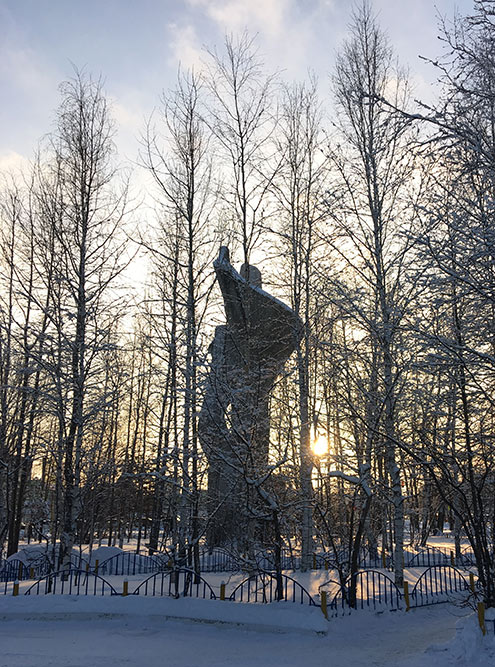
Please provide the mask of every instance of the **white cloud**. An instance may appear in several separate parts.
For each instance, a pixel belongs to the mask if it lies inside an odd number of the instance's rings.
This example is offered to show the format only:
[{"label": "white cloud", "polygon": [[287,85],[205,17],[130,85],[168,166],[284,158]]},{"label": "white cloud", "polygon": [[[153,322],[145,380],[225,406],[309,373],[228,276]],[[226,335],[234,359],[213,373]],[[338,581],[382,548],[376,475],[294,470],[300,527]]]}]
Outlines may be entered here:
[{"label": "white cloud", "polygon": [[30,162],[28,158],[12,150],[0,153],[0,173],[5,174],[20,172],[26,172],[30,166]]},{"label": "white cloud", "polygon": [[194,27],[190,25],[183,26],[179,26],[175,24],[169,24],[168,28],[171,35],[170,47],[171,53],[169,61],[169,65],[177,67],[179,62],[184,69],[194,68],[199,71],[202,67],[202,55],[201,44]]},{"label": "white cloud", "polygon": [[30,95],[37,94],[44,94],[48,90],[56,89],[56,84],[53,75],[41,64],[42,60],[31,48],[6,44],[4,43],[0,50],[0,76],[4,81],[8,81],[12,86]]},{"label": "white cloud", "polygon": [[285,20],[291,4],[291,0],[187,0],[192,7],[202,7],[208,16],[213,20],[226,32],[241,32],[247,27],[268,35],[275,36],[280,35],[285,26]]},{"label": "white cloud", "polygon": [[111,98],[111,116],[116,122],[119,128],[127,128],[125,129],[135,130],[142,127],[145,116],[144,110],[140,107],[132,107],[129,105],[118,101],[114,98]]}]

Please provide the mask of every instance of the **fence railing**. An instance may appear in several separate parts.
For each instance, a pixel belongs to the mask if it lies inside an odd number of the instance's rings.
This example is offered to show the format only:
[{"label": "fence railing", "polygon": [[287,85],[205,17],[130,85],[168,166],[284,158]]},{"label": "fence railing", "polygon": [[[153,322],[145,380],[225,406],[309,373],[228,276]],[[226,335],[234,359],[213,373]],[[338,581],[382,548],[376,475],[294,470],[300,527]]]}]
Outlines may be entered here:
[{"label": "fence railing", "polygon": [[6,582],[18,580],[21,581],[29,578],[30,573],[28,567],[21,560],[13,559],[4,563],[0,572],[0,582]]},{"label": "fence railing", "polygon": [[427,546],[422,549],[408,558],[406,558],[407,552],[405,554],[405,561],[404,565],[407,567],[431,567],[437,565],[451,565],[451,552],[437,547]]},{"label": "fence railing", "polygon": [[104,561],[98,564],[98,568],[97,573],[103,575],[124,575],[149,574],[164,569],[164,561],[158,557],[152,556],[147,556],[128,552],[115,555]]},{"label": "fence railing", "polygon": [[160,572],[150,576],[134,590],[133,595],[156,596],[170,596],[175,598],[182,597],[190,597],[206,599],[216,599],[216,595],[208,582],[192,570],[181,568],[183,569],[166,572]]},{"label": "fence railing", "polygon": [[200,570],[205,573],[212,572],[234,572],[240,570],[242,566],[240,559],[237,558],[231,553],[225,549],[216,547],[212,549],[205,549],[200,552]]},{"label": "fence railing", "polygon": [[[374,570],[363,570],[348,578],[344,586],[340,586],[333,596],[328,607],[336,613],[352,609],[371,609],[375,610],[385,608],[392,610],[401,609],[403,606],[402,601],[403,595],[392,579],[382,572]],[[335,582],[331,580],[320,585],[320,590],[326,590],[328,584],[332,584],[332,589],[335,590]]]},{"label": "fence railing", "polygon": [[[33,560],[27,564],[23,561],[19,559],[14,559],[7,561],[3,561],[0,567],[0,582],[13,581],[22,581],[30,579],[39,579],[53,572],[54,568],[51,560],[46,554],[42,554],[37,559]],[[85,570],[87,563],[82,557],[73,556],[71,560],[71,569]]]},{"label": "fence railing", "polygon": [[100,576],[84,570],[64,570],[49,574],[33,584],[25,593],[25,595],[45,595],[49,594],[88,595],[118,595],[117,591],[110,583]]},{"label": "fence railing", "polygon": [[470,587],[468,582],[460,571],[454,567],[446,565],[436,565],[427,569],[420,577],[415,584],[410,594],[410,606],[425,606],[447,601],[452,599],[453,594],[467,591]]},{"label": "fence railing", "polygon": [[315,600],[305,588],[298,582],[292,578],[283,574],[279,577],[269,572],[260,572],[247,578],[238,585],[231,594],[228,599],[232,601],[270,603],[276,601],[283,601],[318,606]]}]

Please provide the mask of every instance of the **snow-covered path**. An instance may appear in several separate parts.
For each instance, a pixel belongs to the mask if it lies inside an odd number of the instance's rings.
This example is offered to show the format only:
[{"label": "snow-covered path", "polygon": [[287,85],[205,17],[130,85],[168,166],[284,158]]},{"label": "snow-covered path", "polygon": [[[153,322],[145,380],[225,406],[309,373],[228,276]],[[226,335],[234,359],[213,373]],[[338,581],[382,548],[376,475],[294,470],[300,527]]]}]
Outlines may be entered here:
[{"label": "snow-covered path", "polygon": [[[47,621],[33,612],[33,602],[7,610],[2,604],[0,611],[0,667],[96,667],[114,665],[130,665],[152,667],[266,666],[304,667],[309,664],[330,667],[398,666],[405,660],[417,657],[422,667],[438,663],[433,654],[420,656],[433,643],[441,643],[452,639],[460,611],[446,605],[403,612],[377,614],[361,613],[329,621],[327,635],[318,635],[307,630],[322,627],[319,616],[308,617],[304,608],[288,610],[285,619],[288,623],[286,631],[262,631],[235,626],[165,620],[156,613],[158,600],[126,600],[135,607],[133,615],[98,617],[97,612],[85,611],[85,603],[76,610],[85,614],[75,617],[73,603],[68,603],[66,620],[61,620],[63,608],[52,599],[51,616]],[[280,627],[284,626],[284,610],[272,609]],[[298,614],[306,632],[294,630],[294,620]],[[100,599],[103,613],[108,613],[106,600]],[[258,605],[241,605],[249,608],[250,618]],[[227,622],[230,606],[236,603],[227,603],[224,608]],[[200,601],[204,605],[215,605],[216,610],[220,602]],[[90,607],[95,610],[94,597]]]}]

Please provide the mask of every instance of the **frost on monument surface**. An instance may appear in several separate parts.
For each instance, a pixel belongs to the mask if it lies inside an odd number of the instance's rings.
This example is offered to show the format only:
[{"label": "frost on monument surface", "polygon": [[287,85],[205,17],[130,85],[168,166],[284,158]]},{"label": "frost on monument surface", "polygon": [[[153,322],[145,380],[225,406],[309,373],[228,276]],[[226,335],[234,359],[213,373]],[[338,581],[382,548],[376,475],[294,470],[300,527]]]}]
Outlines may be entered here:
[{"label": "frost on monument surface", "polygon": [[199,435],[201,444],[209,462],[208,483],[208,523],[207,538],[210,546],[235,546],[246,549],[261,536],[260,522],[256,517],[261,514],[255,481],[261,479],[267,470],[270,426],[269,397],[275,381],[301,337],[302,321],[286,304],[261,289],[261,273],[255,266],[243,265],[239,274],[230,263],[228,248],[222,247],[214,266],[217,280],[223,296],[227,324],[216,327],[214,338],[210,346],[211,364],[199,420]]}]

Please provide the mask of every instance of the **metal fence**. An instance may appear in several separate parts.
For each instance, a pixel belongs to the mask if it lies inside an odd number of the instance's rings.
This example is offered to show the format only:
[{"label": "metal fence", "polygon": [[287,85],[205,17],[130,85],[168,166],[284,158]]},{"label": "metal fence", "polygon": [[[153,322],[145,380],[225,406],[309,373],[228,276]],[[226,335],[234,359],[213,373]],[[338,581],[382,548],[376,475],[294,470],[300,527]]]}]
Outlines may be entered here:
[{"label": "metal fence", "polygon": [[25,563],[17,559],[13,559],[9,561],[5,561],[0,572],[0,582],[6,582],[18,580],[20,581],[29,578],[29,570],[25,564]]},{"label": "metal fence", "polygon": [[283,601],[318,606],[313,598],[307,590],[298,582],[286,575],[282,575],[278,578],[274,574],[267,572],[255,574],[247,578],[236,587],[229,597],[229,600],[249,603],[253,602],[270,603],[276,601]]},{"label": "metal fence", "polygon": [[62,594],[75,595],[118,595],[117,591],[110,583],[100,576],[83,570],[63,570],[48,575],[33,584],[25,593],[25,595],[33,595]]},{"label": "metal fence", "polygon": [[416,583],[410,594],[410,602],[411,606],[423,606],[435,604],[451,600],[454,594],[459,593],[463,593],[469,590],[469,584],[461,572],[454,567],[446,565],[436,565],[427,569],[420,577]]},{"label": "metal fence", "polygon": [[158,557],[141,555],[128,552],[115,555],[98,564],[97,573],[103,575],[126,575],[147,574],[164,569],[164,561]]},{"label": "metal fence", "polygon": [[216,547],[212,549],[205,549],[200,552],[200,570],[205,573],[210,572],[234,572],[242,569],[241,560],[225,549]]},{"label": "metal fence", "polygon": [[405,555],[405,561],[404,563],[405,567],[430,567],[438,565],[452,565],[452,559],[451,552],[441,548],[432,546],[426,546],[406,560],[406,552]]},{"label": "metal fence", "polygon": [[[334,594],[328,607],[336,614],[343,613],[351,609],[371,609],[375,610],[386,608],[390,610],[395,610],[403,608],[401,592],[392,579],[382,572],[375,570],[366,570],[349,577],[344,586],[340,586],[338,591]],[[320,590],[326,590],[327,584],[336,584],[331,580],[320,586]]]},{"label": "metal fence", "polygon": [[183,569],[166,572],[160,572],[150,576],[134,590],[133,595],[156,596],[168,596],[176,598],[183,597],[190,597],[206,599],[216,599],[216,595],[207,581],[193,571],[186,568],[181,568]]}]

